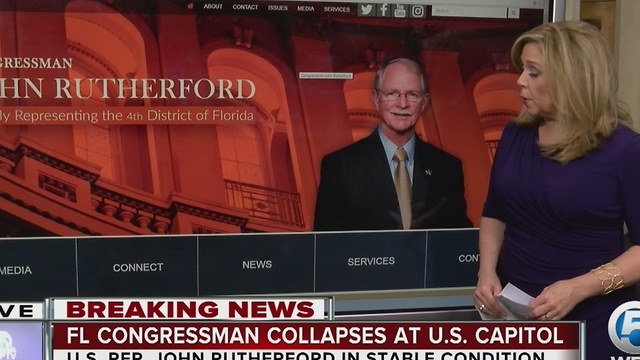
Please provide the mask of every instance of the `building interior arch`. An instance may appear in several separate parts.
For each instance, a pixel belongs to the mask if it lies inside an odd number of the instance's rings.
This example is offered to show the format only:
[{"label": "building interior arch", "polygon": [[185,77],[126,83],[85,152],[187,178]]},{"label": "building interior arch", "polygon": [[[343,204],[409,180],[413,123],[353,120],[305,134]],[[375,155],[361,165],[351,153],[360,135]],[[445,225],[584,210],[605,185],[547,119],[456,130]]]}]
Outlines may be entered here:
[{"label": "building interior arch", "polygon": [[494,154],[504,126],[515,119],[521,111],[523,105],[520,96],[520,92],[516,82],[519,76],[516,72],[500,71],[498,72],[484,72],[478,76],[479,79],[472,84],[472,92],[473,96],[480,120],[481,127],[487,146],[489,153],[492,159]]},{"label": "building interior arch", "polygon": [[[144,105],[146,101],[132,101],[130,93],[126,98],[119,97],[114,85],[109,86],[106,95],[97,83],[92,83],[90,79],[97,78],[149,78],[147,62],[149,57],[146,51],[149,41],[153,41],[145,24],[139,19],[131,19],[102,4],[84,0],[74,0],[67,5],[65,11],[65,23],[68,52],[77,65],[69,70],[69,79],[73,79],[70,88],[77,96],[72,96],[72,105],[115,106]],[[148,137],[154,133],[148,131],[148,125],[113,126],[101,123],[89,125],[73,125],[75,156],[99,166],[101,179],[118,183],[152,193],[156,192],[158,186],[154,186],[153,175],[157,173],[151,163],[151,151]],[[81,88],[75,89],[78,84]]]}]

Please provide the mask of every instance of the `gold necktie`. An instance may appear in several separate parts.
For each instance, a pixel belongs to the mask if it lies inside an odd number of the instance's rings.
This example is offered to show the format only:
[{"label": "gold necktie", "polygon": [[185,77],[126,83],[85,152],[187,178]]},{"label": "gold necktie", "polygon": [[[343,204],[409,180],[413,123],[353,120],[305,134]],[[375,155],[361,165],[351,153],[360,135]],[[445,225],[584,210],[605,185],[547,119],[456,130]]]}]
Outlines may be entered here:
[{"label": "gold necktie", "polygon": [[392,158],[398,162],[394,175],[394,180],[403,226],[404,229],[410,229],[411,225],[412,212],[411,207],[411,183],[407,166],[407,152],[402,148],[398,148]]}]

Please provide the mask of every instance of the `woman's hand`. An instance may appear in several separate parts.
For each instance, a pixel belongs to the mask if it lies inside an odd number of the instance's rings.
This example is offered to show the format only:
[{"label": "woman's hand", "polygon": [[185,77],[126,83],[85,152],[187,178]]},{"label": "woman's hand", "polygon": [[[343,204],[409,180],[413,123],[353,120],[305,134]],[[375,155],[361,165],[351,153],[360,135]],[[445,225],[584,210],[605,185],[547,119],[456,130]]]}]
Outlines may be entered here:
[{"label": "woman's hand", "polygon": [[497,275],[494,271],[493,273],[483,274],[479,274],[478,282],[473,297],[477,309],[487,315],[494,317],[506,319],[506,314],[504,310],[497,300],[496,296],[501,292],[502,288],[501,284]]},{"label": "woman's hand", "polygon": [[548,320],[562,320],[575,306],[586,298],[575,280],[571,279],[558,281],[548,286],[529,304],[533,309],[528,315],[529,319]]}]

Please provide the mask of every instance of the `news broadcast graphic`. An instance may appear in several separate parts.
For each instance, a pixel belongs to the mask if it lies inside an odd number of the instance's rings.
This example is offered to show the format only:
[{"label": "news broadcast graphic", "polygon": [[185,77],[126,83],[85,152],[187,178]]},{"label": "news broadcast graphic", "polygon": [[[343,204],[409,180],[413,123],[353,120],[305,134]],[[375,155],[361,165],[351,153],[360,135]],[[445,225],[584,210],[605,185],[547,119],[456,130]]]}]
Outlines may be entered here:
[{"label": "news broadcast graphic", "polygon": [[0,321],[11,320],[41,320],[45,319],[43,302],[0,302]]},{"label": "news broadcast graphic", "polygon": [[[608,325],[608,330],[610,339],[617,348],[626,353],[631,354],[640,354],[640,301],[631,301],[623,304],[614,310],[610,317]],[[640,357],[626,357],[629,359],[635,359]]]},{"label": "news broadcast graphic", "polygon": [[0,321],[0,359],[5,360],[37,360],[44,359],[44,353],[43,349],[44,343],[44,327],[42,321]]},{"label": "news broadcast graphic", "polygon": [[322,320],[327,318],[325,314],[325,299],[319,298],[298,299],[290,298],[255,298],[198,298],[166,299],[157,298],[139,299],[127,298],[99,299],[52,299],[53,314],[52,320],[96,321],[113,320],[123,321],[138,320],[243,320]]},{"label": "news broadcast graphic", "polygon": [[321,322],[287,323],[261,322],[257,323],[149,322],[93,323],[79,322],[57,322],[53,324],[53,360],[311,360],[548,360],[578,360],[580,355],[580,324],[576,322],[539,322],[513,323],[509,322],[435,323],[412,322],[394,323],[363,322],[357,323]]}]

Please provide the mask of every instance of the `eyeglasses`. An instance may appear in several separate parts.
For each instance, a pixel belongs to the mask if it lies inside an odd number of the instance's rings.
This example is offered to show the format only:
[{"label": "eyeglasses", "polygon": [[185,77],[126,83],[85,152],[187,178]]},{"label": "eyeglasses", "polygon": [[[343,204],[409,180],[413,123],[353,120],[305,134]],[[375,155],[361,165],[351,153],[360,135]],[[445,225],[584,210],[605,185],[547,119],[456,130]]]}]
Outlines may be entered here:
[{"label": "eyeglasses", "polygon": [[416,102],[420,100],[424,95],[424,93],[416,91],[400,92],[396,90],[386,92],[384,91],[378,91],[383,96],[384,100],[391,101],[395,101],[399,99],[401,95],[405,95],[406,99],[411,102]]}]

